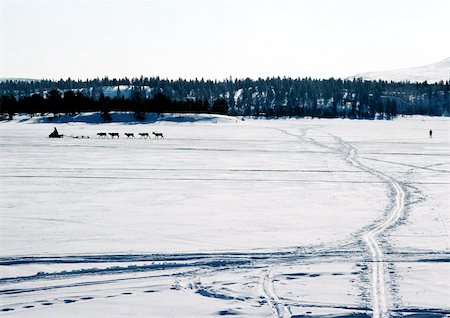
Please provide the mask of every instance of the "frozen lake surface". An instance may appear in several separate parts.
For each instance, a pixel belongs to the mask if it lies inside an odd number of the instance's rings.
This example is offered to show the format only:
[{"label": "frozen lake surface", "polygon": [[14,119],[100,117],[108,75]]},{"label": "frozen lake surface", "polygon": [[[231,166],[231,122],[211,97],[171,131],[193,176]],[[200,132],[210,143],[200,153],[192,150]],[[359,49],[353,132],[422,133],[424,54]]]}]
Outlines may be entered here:
[{"label": "frozen lake surface", "polygon": [[[380,317],[399,316],[442,317],[450,315],[450,119],[419,117],[382,121],[320,120],[241,120],[223,116],[165,117],[149,124],[119,123],[102,124],[74,123],[38,123],[34,120],[16,120],[0,124],[0,314],[6,317],[200,317],[226,316],[267,317],[345,317],[353,315]],[[164,139],[140,139],[137,133],[164,132]],[[119,132],[120,139],[98,139],[97,132]],[[54,126],[66,137],[59,139],[46,138]],[[132,132],[138,137],[127,139],[123,134]],[[428,130],[433,128],[433,139],[428,136]],[[69,136],[90,136],[86,140]]]}]

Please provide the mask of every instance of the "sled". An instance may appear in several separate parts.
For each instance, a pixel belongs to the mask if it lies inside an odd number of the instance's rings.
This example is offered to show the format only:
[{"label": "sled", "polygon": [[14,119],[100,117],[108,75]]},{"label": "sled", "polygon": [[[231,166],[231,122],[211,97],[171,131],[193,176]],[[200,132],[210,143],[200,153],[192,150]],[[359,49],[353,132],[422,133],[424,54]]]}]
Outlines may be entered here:
[{"label": "sled", "polygon": [[53,133],[49,135],[49,138],[61,138],[65,135],[59,134],[53,134]]}]

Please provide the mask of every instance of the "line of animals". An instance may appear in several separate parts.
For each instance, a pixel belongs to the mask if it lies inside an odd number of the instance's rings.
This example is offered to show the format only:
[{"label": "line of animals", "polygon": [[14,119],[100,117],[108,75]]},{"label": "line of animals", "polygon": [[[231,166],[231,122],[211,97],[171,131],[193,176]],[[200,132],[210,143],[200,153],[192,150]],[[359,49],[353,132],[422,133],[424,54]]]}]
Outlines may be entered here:
[{"label": "line of animals", "polygon": [[[115,137],[119,138],[119,133],[114,132],[112,133],[100,132],[96,134],[100,137],[98,138],[108,138],[108,134],[113,140]],[[153,132],[152,133],[155,137],[155,139],[159,139],[160,138],[164,139],[163,133]],[[148,133],[139,133],[140,138],[144,138],[145,139],[150,138],[150,134]],[[124,135],[128,138],[135,138],[135,137],[134,133],[124,133]]]}]

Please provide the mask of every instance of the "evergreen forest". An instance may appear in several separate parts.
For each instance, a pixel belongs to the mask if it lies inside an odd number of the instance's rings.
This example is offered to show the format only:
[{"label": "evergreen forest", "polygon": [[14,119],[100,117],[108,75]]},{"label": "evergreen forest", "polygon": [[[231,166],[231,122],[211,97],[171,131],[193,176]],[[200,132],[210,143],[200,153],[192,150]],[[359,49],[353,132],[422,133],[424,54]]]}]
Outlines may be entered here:
[{"label": "evergreen forest", "polygon": [[346,118],[357,119],[388,119],[400,115],[411,115],[416,114],[434,116],[450,115],[449,81],[436,83],[421,83],[377,81],[331,79],[292,78],[240,79],[229,79],[218,81],[200,79],[190,80],[172,80],[153,77],[110,79],[106,77],[101,79],[83,80],[62,79],[58,81],[46,80],[5,80],[0,83],[0,113],[5,117],[11,118],[17,113],[25,113],[31,115],[52,113],[56,116],[62,114],[73,115],[83,112],[101,112],[105,122],[109,119],[109,112],[134,112],[137,120],[144,119],[147,112],[166,113],[213,113],[237,116]]}]

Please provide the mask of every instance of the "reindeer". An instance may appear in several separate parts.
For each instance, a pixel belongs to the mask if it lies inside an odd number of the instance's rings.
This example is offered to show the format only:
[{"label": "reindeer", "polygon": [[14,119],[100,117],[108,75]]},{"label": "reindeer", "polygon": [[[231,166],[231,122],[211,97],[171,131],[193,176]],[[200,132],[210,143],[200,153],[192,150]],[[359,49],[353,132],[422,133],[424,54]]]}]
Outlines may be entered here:
[{"label": "reindeer", "polygon": [[124,135],[128,138],[135,138],[134,133],[124,133]]},{"label": "reindeer", "polygon": [[119,138],[119,133],[109,133],[109,135],[110,135],[113,140],[115,136],[118,138]]},{"label": "reindeer", "polygon": [[156,136],[154,137],[157,139],[160,137],[164,139],[163,133],[158,133],[153,132],[151,133]]},{"label": "reindeer", "polygon": [[140,133],[138,134],[142,137],[139,138],[144,138],[145,139],[149,138],[149,133]]},{"label": "reindeer", "polygon": [[98,138],[107,138],[107,133],[105,132],[101,132],[99,133],[96,134],[100,137]]}]

